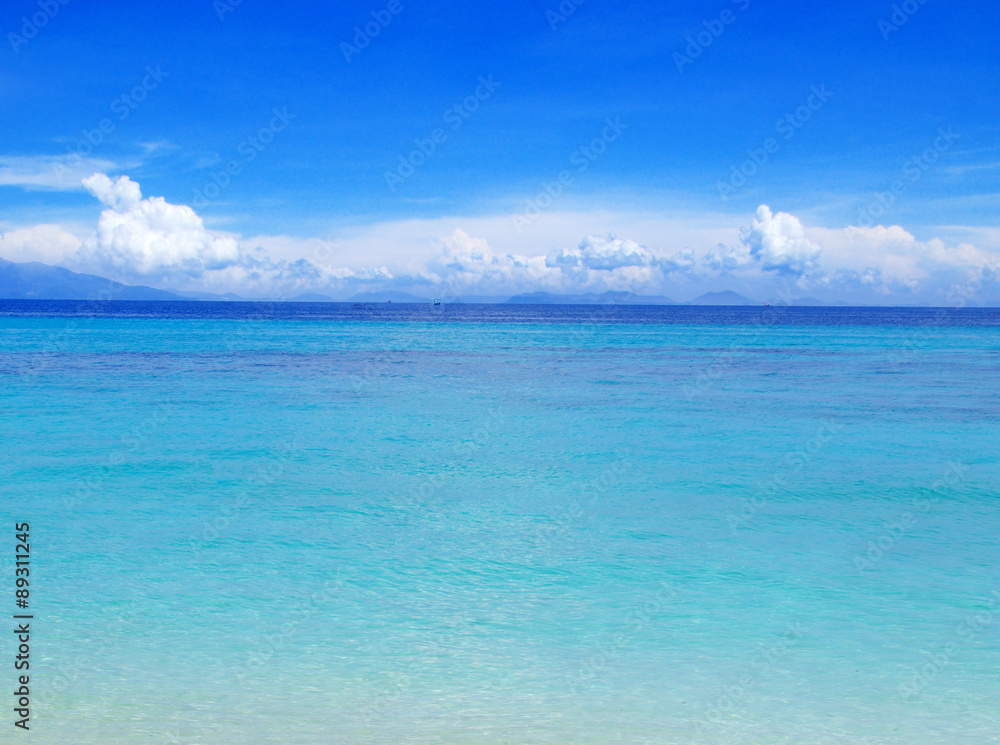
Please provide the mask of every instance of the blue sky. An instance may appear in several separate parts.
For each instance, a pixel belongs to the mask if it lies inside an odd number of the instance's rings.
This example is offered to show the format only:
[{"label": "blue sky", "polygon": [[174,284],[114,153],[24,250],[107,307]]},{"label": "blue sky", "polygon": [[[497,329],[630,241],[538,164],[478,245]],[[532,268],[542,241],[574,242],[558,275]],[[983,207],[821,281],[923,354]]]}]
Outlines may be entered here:
[{"label": "blue sky", "polygon": [[[994,4],[932,0],[904,3],[726,2],[514,2],[483,4],[411,0],[297,4],[287,9],[253,0],[181,2],[167,5],[51,1],[6,3],[0,15],[0,125],[5,136],[0,147],[0,256],[117,271],[131,281],[254,292],[243,273],[185,254],[184,268],[134,260],[150,243],[124,251],[103,244],[98,222],[104,206],[80,182],[94,171],[139,183],[143,197],[194,208],[206,231],[233,236],[244,271],[256,256],[276,278],[281,262],[315,261],[315,241],[323,241],[325,268],[309,287],[339,294],[358,288],[333,276],[341,269],[365,275],[366,289],[382,287],[373,270],[394,288],[449,281],[433,264],[476,275],[471,259],[505,272],[494,290],[624,288],[680,294],[725,287],[761,292],[780,281],[837,295],[836,272],[887,271],[900,260],[853,266],[840,242],[868,241],[863,252],[925,253],[878,292],[908,292],[925,301],[1000,249],[997,227],[1000,144],[998,11]],[[810,267],[811,246],[792,248],[796,259],[783,265],[752,234],[761,204],[798,222],[822,253]],[[509,257],[545,257],[547,270],[576,262],[576,277],[520,272]],[[509,230],[567,170],[572,175],[538,217]],[[411,173],[399,164],[418,148],[434,149]],[[373,27],[392,19],[355,52],[356,27]],[[706,257],[722,243],[734,252],[728,268]],[[907,234],[845,235],[850,226],[875,231],[879,225]],[[459,289],[487,291],[492,285],[464,276]],[[635,260],[608,270],[600,252]],[[169,243],[176,238],[168,226],[147,226]],[[610,121],[620,123],[613,140],[598,141]],[[937,240],[961,259],[940,261]],[[873,210],[877,191],[891,204]]]}]

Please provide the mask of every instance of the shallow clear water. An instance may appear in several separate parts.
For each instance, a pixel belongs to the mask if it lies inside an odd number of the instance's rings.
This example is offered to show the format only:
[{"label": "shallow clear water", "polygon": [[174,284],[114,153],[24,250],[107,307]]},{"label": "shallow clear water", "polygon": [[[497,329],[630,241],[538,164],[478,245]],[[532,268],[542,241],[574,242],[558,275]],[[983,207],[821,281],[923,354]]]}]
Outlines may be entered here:
[{"label": "shallow clear water", "polygon": [[[0,302],[0,308],[3,479],[0,514],[10,529],[2,585],[12,587],[13,522],[30,520],[32,543],[32,743],[297,743],[1000,743],[1000,543],[998,539],[1000,310],[481,307]],[[11,588],[0,593],[0,610],[14,608]]]}]

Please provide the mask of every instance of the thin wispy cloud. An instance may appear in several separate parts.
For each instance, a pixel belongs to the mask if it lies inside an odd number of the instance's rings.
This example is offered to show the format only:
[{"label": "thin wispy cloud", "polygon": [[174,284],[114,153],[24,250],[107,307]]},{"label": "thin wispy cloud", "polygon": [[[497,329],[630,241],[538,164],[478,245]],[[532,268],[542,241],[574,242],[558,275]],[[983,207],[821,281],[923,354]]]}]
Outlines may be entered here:
[{"label": "thin wispy cloud", "polygon": [[82,179],[97,171],[102,172],[116,170],[120,165],[107,159],[93,158],[83,158],[75,155],[59,156],[43,155],[39,156],[0,156],[0,186],[12,186],[33,190],[83,191]]}]

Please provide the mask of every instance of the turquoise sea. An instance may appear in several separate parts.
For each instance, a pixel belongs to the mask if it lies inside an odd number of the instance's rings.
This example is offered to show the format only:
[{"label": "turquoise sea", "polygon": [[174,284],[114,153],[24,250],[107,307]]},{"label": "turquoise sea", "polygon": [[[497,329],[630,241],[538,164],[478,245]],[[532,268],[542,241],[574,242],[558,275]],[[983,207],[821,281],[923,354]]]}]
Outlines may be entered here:
[{"label": "turquoise sea", "polygon": [[[1,515],[5,529],[0,611],[14,614],[14,522],[31,523],[31,732],[14,730],[9,692],[2,742],[56,743],[570,745],[645,744],[962,745],[1000,742],[1000,310],[106,303],[0,301]],[[0,690],[14,691],[14,635],[0,643]]]}]

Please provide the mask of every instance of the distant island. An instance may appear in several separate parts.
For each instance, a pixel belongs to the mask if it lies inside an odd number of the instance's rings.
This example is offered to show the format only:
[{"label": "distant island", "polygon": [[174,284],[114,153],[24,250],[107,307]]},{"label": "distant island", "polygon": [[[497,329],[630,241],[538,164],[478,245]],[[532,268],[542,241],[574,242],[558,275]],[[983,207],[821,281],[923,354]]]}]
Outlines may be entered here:
[{"label": "distant island", "polygon": [[77,300],[92,299],[141,300],[185,300],[179,294],[144,286],[127,285],[94,275],[82,274],[36,262],[18,263],[0,259],[0,299],[15,299]]},{"label": "distant island", "polygon": [[[232,293],[221,294],[160,289],[138,285],[128,285],[96,275],[84,274],[38,262],[18,263],[0,259],[0,299],[17,300],[178,301],[257,302],[259,298],[245,298]],[[662,295],[642,295],[625,291],[610,291],[602,293],[560,294],[542,291],[506,296],[484,296],[480,295],[427,297],[397,291],[362,292],[342,300],[311,292],[280,300],[281,302],[328,303],[332,302],[426,304],[438,301],[444,304],[587,305],[683,305],[706,306],[760,306],[765,304],[732,291],[710,292],[683,303]],[[821,306],[829,304],[814,298],[804,298],[791,301],[792,306]],[[274,298],[265,298],[270,302],[279,302]]]},{"label": "distant island", "polygon": [[731,291],[724,291],[722,292],[712,292],[704,294],[690,301],[689,305],[718,306],[753,306],[763,304]]},{"label": "distant island", "polygon": [[629,305],[678,305],[676,301],[663,296],[641,296],[631,292],[619,291],[611,291],[600,294],[563,295],[544,292],[538,292],[516,295],[509,298],[506,302],[512,304],[534,304],[538,305],[555,304],[604,305],[610,304]]}]

